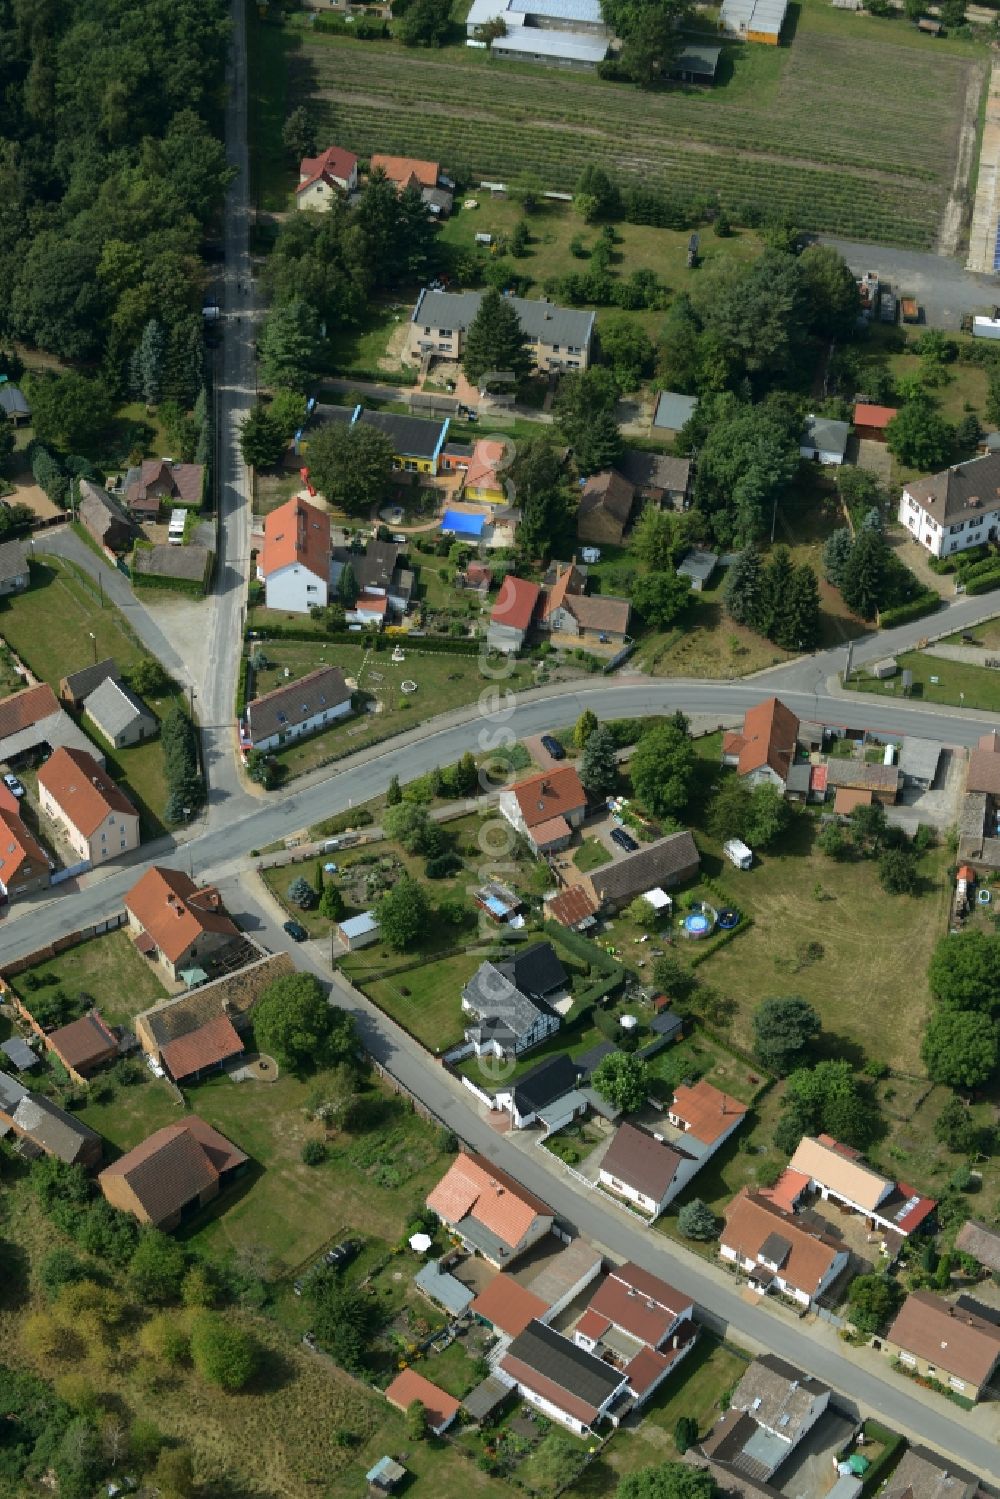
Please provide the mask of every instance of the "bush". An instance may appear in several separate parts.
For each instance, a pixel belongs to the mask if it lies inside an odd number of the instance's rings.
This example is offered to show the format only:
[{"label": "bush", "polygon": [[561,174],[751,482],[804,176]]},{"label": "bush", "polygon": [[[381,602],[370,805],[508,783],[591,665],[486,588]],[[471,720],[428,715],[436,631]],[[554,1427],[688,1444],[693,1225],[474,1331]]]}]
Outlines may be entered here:
[{"label": "bush", "polygon": [[[880,610],[878,620],[880,629],[889,629],[937,611],[941,606],[941,598],[932,590],[925,590],[915,598],[895,606]],[[996,581],[1000,585],[1000,575]]]},{"label": "bush", "polygon": [[301,1151],[301,1159],[304,1164],[311,1167],[319,1166],[327,1159],[327,1146],[319,1139],[309,1139],[303,1145]]},{"label": "bush", "polygon": [[972,596],[980,594],[991,590],[1000,587],[1000,565],[996,569],[974,578],[965,585],[966,594]]},{"label": "bush", "polygon": [[706,1241],[716,1237],[718,1230],[716,1219],[710,1208],[700,1198],[695,1198],[680,1209],[677,1218],[677,1226],[680,1233],[686,1238],[701,1241]]},{"label": "bush", "polygon": [[191,1335],[191,1355],[197,1371],[206,1380],[230,1392],[242,1390],[258,1368],[259,1348],[254,1339],[239,1326],[212,1313],[203,1313],[194,1322]]},{"label": "bush", "polygon": [[455,873],[463,867],[463,861],[458,855],[448,852],[426,860],[425,874],[428,879],[444,879]]}]

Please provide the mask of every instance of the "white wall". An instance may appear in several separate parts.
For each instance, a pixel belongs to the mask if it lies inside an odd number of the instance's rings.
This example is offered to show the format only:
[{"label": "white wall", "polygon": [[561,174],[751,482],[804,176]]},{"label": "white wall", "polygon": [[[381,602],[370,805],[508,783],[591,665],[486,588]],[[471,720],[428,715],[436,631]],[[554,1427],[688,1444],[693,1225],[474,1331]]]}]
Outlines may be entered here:
[{"label": "white wall", "polygon": [[[267,751],[301,738],[324,727],[351,712],[351,702],[349,698],[344,702],[317,713],[300,725],[289,725],[283,737],[277,733],[263,739],[253,741],[253,749]],[[252,729],[252,717],[249,721]]]},{"label": "white wall", "polygon": [[328,601],[329,591],[327,580],[318,576],[299,564],[293,563],[270,574],[265,584],[266,607],[302,613],[306,613],[313,606],[325,607]]}]

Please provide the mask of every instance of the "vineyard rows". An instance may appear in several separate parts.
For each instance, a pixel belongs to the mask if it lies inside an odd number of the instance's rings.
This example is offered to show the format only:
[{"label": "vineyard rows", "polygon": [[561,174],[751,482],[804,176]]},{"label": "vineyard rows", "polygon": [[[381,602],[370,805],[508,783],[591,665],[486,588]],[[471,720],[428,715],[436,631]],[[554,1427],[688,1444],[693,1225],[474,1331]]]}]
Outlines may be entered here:
[{"label": "vineyard rows", "polygon": [[341,41],[311,47],[291,75],[292,92],[312,86],[324,136],[366,155],[378,149],[431,157],[472,176],[507,177],[532,168],[555,190],[571,189],[585,165],[599,160],[623,182],[689,195],[716,195],[731,212],[750,202],[779,211],[805,228],[925,248],[933,243],[954,161],[959,123],[970,64],[961,58],[799,34],[778,80],[753,93],[672,93],[649,96],[584,75],[560,74],[551,88],[540,89],[538,70],[486,64],[455,49],[431,59],[388,46]]}]

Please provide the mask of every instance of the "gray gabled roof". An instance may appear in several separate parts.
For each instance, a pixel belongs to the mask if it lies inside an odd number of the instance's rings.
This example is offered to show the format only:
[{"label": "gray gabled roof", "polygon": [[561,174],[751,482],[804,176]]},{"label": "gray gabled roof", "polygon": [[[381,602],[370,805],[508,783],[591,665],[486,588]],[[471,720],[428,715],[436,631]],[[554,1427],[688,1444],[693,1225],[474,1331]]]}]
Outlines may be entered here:
[{"label": "gray gabled roof", "polygon": [[[507,301],[513,306],[525,335],[530,339],[550,345],[556,343],[584,348],[588,347],[593,333],[595,314],[577,309],[565,308],[543,300],[508,297]],[[466,330],[479,311],[482,297],[480,292],[444,293],[425,289],[420,294],[411,319],[413,323],[435,328],[448,327]]]},{"label": "gray gabled roof", "polygon": [[11,1115],[22,1099],[28,1096],[28,1089],[15,1079],[4,1073],[0,1072],[0,1109]]},{"label": "gray gabled roof", "polygon": [[680,431],[692,417],[698,405],[698,398],[676,392],[663,391],[659,395],[653,418],[653,426],[669,430]]},{"label": "gray gabled roof", "polygon": [[27,1094],[18,1104],[13,1116],[15,1126],[30,1140],[68,1164],[75,1164],[86,1145],[92,1141],[99,1141],[101,1136],[45,1098],[34,1094]]},{"label": "gray gabled roof", "polygon": [[547,1325],[536,1320],[531,1322],[511,1344],[501,1367],[507,1367],[507,1360],[515,1360],[564,1391],[598,1410],[625,1379],[623,1372],[608,1364]]},{"label": "gray gabled roof", "polygon": [[462,992],[463,1001],[480,1022],[495,1030],[499,1027],[516,1037],[528,1032],[545,1009],[520,991],[495,964],[486,960],[469,980]]},{"label": "gray gabled roof", "polygon": [[118,679],[108,676],[84,700],[83,709],[102,730],[113,738],[141,718],[155,726],[156,718],[142,701]]},{"label": "gray gabled roof", "polygon": [[845,453],[850,433],[850,423],[809,414],[806,419],[800,442],[801,446],[824,452]]},{"label": "gray gabled roof", "polygon": [[25,396],[18,386],[6,383],[0,386],[0,409],[7,418],[30,416],[31,408]]},{"label": "gray gabled roof", "polygon": [[28,554],[27,543],[23,540],[13,540],[0,546],[0,580],[4,580],[27,576],[29,570],[28,565]]}]

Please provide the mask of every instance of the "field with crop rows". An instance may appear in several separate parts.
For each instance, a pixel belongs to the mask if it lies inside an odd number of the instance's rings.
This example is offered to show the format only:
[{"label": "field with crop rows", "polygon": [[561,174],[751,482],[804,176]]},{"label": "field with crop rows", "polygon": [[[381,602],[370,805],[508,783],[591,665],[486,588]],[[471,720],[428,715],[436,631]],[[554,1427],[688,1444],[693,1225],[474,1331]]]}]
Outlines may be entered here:
[{"label": "field with crop rows", "polygon": [[454,172],[500,180],[533,169],[551,190],[570,190],[588,162],[604,163],[621,181],[688,193],[715,193],[735,217],[748,201],[777,210],[803,228],[918,247],[932,247],[953,176],[962,115],[970,85],[982,72],[976,55],[939,52],[927,48],[851,33],[849,16],[835,33],[806,0],[792,44],[779,50],[731,48],[715,90],[682,89],[650,94],[589,76],[489,60],[457,46],[435,53],[406,51],[394,45],[301,34],[289,49],[289,97],[313,96],[324,140],[336,141],[364,155],[380,150],[433,158]]}]

